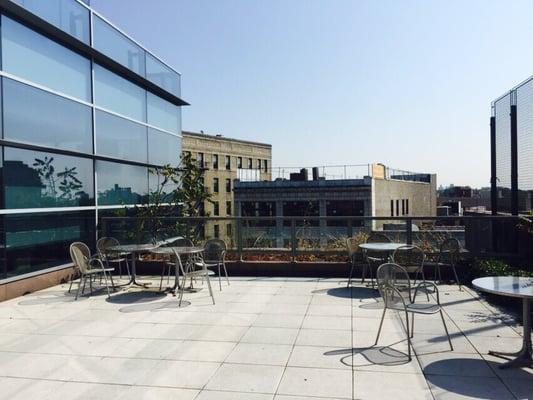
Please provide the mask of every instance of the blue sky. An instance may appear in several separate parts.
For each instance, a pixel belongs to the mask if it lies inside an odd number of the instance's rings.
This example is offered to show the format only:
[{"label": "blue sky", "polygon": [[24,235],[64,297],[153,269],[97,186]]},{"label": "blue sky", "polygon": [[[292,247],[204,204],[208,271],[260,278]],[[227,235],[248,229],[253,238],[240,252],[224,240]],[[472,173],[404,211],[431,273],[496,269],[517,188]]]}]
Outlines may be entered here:
[{"label": "blue sky", "polygon": [[273,147],[273,164],[280,166],[304,166],[380,162],[397,168],[438,173],[438,184],[488,186],[490,174],[489,118],[490,101],[533,73],[533,23],[533,1],[450,0],[444,1],[262,0],[92,0],[92,6],[182,73],[182,97],[192,105],[183,109],[183,129],[271,143]]}]

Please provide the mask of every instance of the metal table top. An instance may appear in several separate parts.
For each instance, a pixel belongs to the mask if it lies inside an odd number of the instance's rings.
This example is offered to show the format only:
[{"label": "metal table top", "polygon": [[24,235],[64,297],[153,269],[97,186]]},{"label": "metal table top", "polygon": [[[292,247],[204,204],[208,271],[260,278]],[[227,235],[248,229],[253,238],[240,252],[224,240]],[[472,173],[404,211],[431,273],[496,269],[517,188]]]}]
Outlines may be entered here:
[{"label": "metal table top", "polygon": [[205,248],[196,246],[190,247],[182,247],[178,246],[176,247],[160,247],[150,250],[151,253],[158,254],[174,254],[174,250],[175,251],[179,254],[190,254],[199,253],[204,251],[204,249]]},{"label": "metal table top", "polygon": [[386,242],[388,243],[363,243],[359,245],[359,248],[367,250],[389,252],[394,251],[400,247],[408,245],[404,243],[390,243]]},{"label": "metal table top", "polygon": [[138,253],[141,252],[147,252],[152,250],[158,248],[158,245],[152,244],[130,244],[128,245],[123,245],[111,246],[106,250],[113,252]]},{"label": "metal table top", "polygon": [[472,281],[473,286],[478,289],[490,293],[512,297],[533,299],[533,278],[504,276],[497,276],[495,277],[489,277],[479,278]]}]

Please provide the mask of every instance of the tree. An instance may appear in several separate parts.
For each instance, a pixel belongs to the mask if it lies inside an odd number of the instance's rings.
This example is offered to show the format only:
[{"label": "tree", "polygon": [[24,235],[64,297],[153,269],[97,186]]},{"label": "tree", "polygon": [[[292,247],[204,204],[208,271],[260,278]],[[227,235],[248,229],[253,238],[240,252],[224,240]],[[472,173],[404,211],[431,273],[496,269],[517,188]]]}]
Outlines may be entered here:
[{"label": "tree", "polygon": [[147,197],[147,203],[136,207],[137,224],[136,229],[136,240],[140,242],[142,234],[149,234],[151,241],[155,242],[165,237],[178,235],[197,241],[201,231],[197,223],[185,223],[176,219],[175,217],[198,217],[203,216],[203,205],[206,201],[211,202],[211,196],[205,189],[203,181],[203,170],[189,153],[184,153],[178,167],[167,165],[160,168],[154,168],[149,171],[151,178],[157,182],[150,190]]}]

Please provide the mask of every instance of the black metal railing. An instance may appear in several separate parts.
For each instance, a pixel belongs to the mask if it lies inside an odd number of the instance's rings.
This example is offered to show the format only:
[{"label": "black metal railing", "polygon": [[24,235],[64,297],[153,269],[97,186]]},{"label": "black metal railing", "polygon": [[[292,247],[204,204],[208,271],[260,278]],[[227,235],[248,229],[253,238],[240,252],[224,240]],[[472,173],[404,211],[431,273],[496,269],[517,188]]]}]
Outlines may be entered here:
[{"label": "black metal railing", "polygon": [[[483,216],[413,217],[409,216],[397,217],[372,217],[368,216],[330,217],[204,217],[191,218],[175,217],[144,219],[133,217],[105,217],[100,220],[99,235],[113,236],[124,242],[141,242],[162,240],[169,237],[184,236],[198,242],[214,237],[219,237],[226,241],[231,252],[235,254],[237,260],[243,260],[248,253],[274,253],[285,254],[292,261],[298,261],[298,257],[311,254],[324,255],[344,254],[346,250],[346,238],[357,236],[362,243],[372,231],[379,231],[386,234],[394,242],[418,245],[428,252],[437,252],[441,242],[446,238],[455,237],[473,256],[524,257],[533,257],[533,230],[531,220],[523,217],[481,215]],[[142,229],[147,226],[154,229]]]}]

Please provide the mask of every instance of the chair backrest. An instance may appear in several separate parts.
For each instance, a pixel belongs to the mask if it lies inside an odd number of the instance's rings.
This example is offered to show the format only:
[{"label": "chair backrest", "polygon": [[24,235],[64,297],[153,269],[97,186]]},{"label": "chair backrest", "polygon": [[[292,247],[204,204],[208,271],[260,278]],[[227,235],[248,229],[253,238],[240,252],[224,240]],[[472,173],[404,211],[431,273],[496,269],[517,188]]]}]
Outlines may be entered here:
[{"label": "chair backrest", "polygon": [[205,242],[203,256],[205,261],[222,261],[222,253],[227,249],[226,244],[223,240],[219,239],[210,239]]},{"label": "chair backrest", "polygon": [[116,238],[110,237],[102,237],[97,241],[96,245],[97,251],[100,257],[104,257],[105,256],[107,252],[109,247],[116,246],[120,245],[120,243]]},{"label": "chair backrest", "polygon": [[366,241],[366,243],[390,243],[391,239],[386,235],[382,233],[380,233],[372,232],[368,237]]},{"label": "chair backrest", "polygon": [[412,245],[405,245],[407,246],[402,246],[395,250],[393,254],[393,262],[403,267],[407,270],[417,270],[422,267],[425,259],[425,254],[422,249],[416,246]]},{"label": "chair backrest", "polygon": [[73,242],[70,246],[69,251],[70,249],[70,255],[72,260],[74,264],[82,273],[86,273],[90,268],[88,263],[90,256],[90,250],[86,244],[82,242]]},{"label": "chair backrest", "polygon": [[447,264],[455,265],[459,257],[460,251],[461,246],[458,240],[454,238],[448,238],[441,243],[439,255],[439,262]]},{"label": "chair backrest", "polygon": [[378,289],[384,301],[386,308],[390,308],[403,310],[407,304],[411,303],[411,286],[409,276],[405,268],[395,263],[384,263],[378,269],[376,275]]}]

